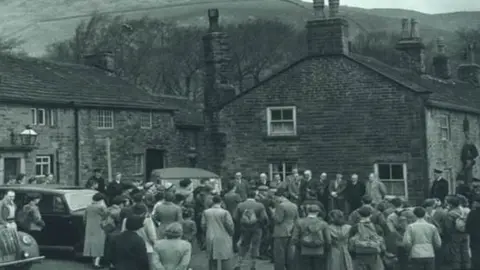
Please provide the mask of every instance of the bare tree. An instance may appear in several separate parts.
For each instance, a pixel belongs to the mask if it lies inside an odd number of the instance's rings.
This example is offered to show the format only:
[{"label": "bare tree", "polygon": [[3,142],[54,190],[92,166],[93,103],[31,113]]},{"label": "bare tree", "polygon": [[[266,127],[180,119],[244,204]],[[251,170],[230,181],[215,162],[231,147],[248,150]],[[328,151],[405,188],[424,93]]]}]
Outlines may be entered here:
[{"label": "bare tree", "polygon": [[22,50],[18,48],[25,43],[24,42],[24,41],[18,39],[12,38],[10,39],[0,39],[0,53],[6,54],[19,55],[25,55],[25,52]]}]

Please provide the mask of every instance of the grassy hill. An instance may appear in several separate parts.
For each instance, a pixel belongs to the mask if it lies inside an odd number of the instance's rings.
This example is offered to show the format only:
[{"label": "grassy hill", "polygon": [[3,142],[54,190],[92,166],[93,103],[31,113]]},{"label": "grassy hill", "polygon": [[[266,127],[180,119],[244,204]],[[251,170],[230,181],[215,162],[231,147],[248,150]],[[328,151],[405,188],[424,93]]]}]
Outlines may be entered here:
[{"label": "grassy hill", "polygon": [[[0,37],[14,37],[26,41],[23,47],[30,55],[39,56],[43,54],[47,45],[54,42],[70,38],[73,34],[76,26],[83,20],[88,20],[91,13],[96,11],[113,15],[121,15],[131,18],[139,18],[145,16],[155,17],[184,24],[207,25],[206,12],[207,8],[216,8],[220,9],[222,23],[238,22],[252,18],[277,18],[300,27],[304,26],[306,20],[310,18],[312,13],[311,4],[295,0],[180,0],[176,1],[166,0],[0,0]],[[387,9],[364,9],[342,6],[340,14],[350,21],[352,35],[365,31],[400,31],[400,17],[417,18],[420,22],[421,35],[428,41],[438,36],[444,36],[447,42],[455,42],[455,29],[466,27],[475,27],[480,24],[480,12],[461,12],[431,15],[409,10]]]}]

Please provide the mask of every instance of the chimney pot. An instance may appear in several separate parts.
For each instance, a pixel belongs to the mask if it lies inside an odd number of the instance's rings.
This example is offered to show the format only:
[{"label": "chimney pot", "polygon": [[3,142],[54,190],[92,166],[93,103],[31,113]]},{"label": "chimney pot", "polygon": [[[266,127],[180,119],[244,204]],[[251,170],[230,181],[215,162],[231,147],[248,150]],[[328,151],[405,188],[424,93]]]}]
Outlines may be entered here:
[{"label": "chimney pot", "polygon": [[445,45],[444,38],[442,37],[438,37],[436,41],[437,45],[437,52],[440,54],[445,54]]},{"label": "chimney pot", "polygon": [[219,10],[217,9],[208,9],[209,27],[209,29],[211,32],[215,32],[219,30]]},{"label": "chimney pot", "polygon": [[420,38],[419,28],[418,25],[418,21],[416,19],[412,18],[411,21],[411,32],[410,34],[411,38]]},{"label": "chimney pot", "polygon": [[337,16],[339,12],[339,4],[340,6],[339,0],[329,0],[329,17],[332,18],[337,17]]},{"label": "chimney pot", "polygon": [[102,51],[100,52],[84,56],[84,63],[87,65],[91,66],[110,72],[114,72],[115,70],[115,63],[114,56],[113,52],[109,51]]},{"label": "chimney pot", "polygon": [[313,5],[314,13],[315,17],[324,18],[325,18],[325,11],[324,13],[325,5],[325,0],[315,0],[313,1]]},{"label": "chimney pot", "polygon": [[401,23],[402,25],[401,38],[404,39],[408,39],[410,36],[409,27],[408,22],[409,24],[409,20],[407,18],[403,18]]}]

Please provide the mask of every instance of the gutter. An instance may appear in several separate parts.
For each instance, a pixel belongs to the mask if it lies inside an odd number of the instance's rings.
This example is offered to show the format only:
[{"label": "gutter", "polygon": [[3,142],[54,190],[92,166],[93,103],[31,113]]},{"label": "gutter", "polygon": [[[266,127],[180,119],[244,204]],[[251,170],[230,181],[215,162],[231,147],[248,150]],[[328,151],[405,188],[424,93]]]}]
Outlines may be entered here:
[{"label": "gutter", "polygon": [[75,102],[70,103],[74,110],[74,138],[75,142],[74,146],[75,160],[75,177],[74,182],[75,180],[75,186],[80,186],[80,136],[79,115],[79,109],[76,105]]},{"label": "gutter", "polygon": [[465,106],[452,104],[447,102],[438,101],[432,100],[427,100],[426,103],[427,106],[450,110],[459,112],[477,114],[475,115],[480,115],[480,110]]}]

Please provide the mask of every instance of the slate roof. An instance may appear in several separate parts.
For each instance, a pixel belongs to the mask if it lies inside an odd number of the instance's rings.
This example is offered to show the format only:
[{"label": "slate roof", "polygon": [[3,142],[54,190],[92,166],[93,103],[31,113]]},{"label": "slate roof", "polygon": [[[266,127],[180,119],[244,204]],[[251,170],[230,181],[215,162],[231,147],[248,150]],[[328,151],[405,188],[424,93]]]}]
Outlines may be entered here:
[{"label": "slate roof", "polygon": [[264,83],[295,67],[302,62],[325,57],[345,57],[409,89],[416,92],[421,93],[428,94],[427,104],[433,106],[453,110],[480,114],[480,87],[464,82],[453,79],[447,80],[443,80],[430,75],[419,75],[411,70],[396,68],[372,58],[353,54],[348,55],[314,56],[309,56],[302,58],[267,78],[255,86],[243,92],[239,95],[223,104],[220,109],[242,96],[255,89]]},{"label": "slate roof", "polygon": [[175,112],[177,124],[183,123],[194,126],[202,125],[203,121],[197,112],[201,107],[185,99],[167,96],[152,96],[146,91],[120,78],[93,67],[75,64],[61,63],[31,58],[20,58],[8,55],[0,55],[0,101],[9,102],[19,102],[70,106],[89,107],[124,109],[139,109]]}]

